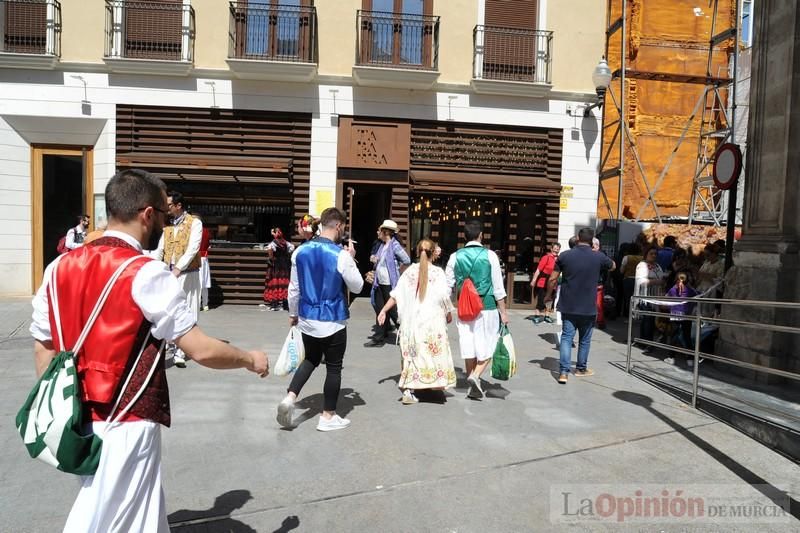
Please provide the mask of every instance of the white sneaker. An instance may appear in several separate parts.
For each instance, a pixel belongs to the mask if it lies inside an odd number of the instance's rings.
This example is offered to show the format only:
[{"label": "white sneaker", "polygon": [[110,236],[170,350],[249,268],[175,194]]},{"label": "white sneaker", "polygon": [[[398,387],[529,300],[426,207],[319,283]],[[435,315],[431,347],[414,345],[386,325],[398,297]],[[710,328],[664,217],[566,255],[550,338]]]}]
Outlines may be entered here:
[{"label": "white sneaker", "polygon": [[414,404],[420,402],[409,388],[403,391],[402,402],[405,405],[409,405]]},{"label": "white sneaker", "polygon": [[480,380],[471,374],[467,379],[469,386],[469,390],[466,397],[478,400],[482,400],[484,397],[484,393],[480,385]]},{"label": "white sneaker", "polygon": [[173,357],[173,362],[176,367],[181,368],[186,368],[186,359],[184,355],[179,353],[175,353]]},{"label": "white sneaker", "polygon": [[278,404],[277,411],[277,421],[282,427],[287,428],[292,427],[292,422],[294,407],[294,401],[288,396]]},{"label": "white sneaker", "polygon": [[331,418],[327,419],[321,416],[320,416],[318,424],[316,430],[325,432],[333,431],[347,428],[350,425],[351,421],[347,419],[342,418],[338,415],[334,414]]}]

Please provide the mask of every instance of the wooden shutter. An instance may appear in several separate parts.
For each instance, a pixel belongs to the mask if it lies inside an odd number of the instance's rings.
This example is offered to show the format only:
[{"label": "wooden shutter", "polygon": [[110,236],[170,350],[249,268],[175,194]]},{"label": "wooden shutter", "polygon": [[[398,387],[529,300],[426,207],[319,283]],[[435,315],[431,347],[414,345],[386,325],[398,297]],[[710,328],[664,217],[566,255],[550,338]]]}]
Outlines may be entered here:
[{"label": "wooden shutter", "polygon": [[46,11],[47,7],[45,3],[27,3],[5,2],[5,15],[6,29],[4,37],[4,52],[42,54],[46,52]]},{"label": "wooden shutter", "polygon": [[[181,60],[182,24],[182,0],[149,0],[145,2],[127,1],[124,9],[125,43],[124,56],[130,58]],[[164,7],[156,4],[170,4],[174,6]]]},{"label": "wooden shutter", "polygon": [[537,30],[537,10],[538,0],[487,0],[485,21],[483,74],[484,78],[515,81],[533,81],[534,77],[537,37],[531,33],[527,33],[521,30]]},{"label": "wooden shutter", "polygon": [[533,30],[538,29],[537,18],[538,4],[538,0],[486,0],[485,22],[485,26],[526,29]]}]

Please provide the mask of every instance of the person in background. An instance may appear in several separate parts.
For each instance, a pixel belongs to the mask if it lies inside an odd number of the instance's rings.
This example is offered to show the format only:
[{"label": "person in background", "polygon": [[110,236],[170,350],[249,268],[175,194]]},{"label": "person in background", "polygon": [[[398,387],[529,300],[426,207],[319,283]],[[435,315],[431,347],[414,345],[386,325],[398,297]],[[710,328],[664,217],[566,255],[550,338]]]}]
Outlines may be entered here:
[{"label": "person in background", "polygon": [[[719,250],[715,244],[707,244],[704,249],[704,261],[699,270],[697,280],[697,291],[702,294],[708,291],[715,285],[722,281],[725,273],[724,268],[724,262],[719,254]],[[712,317],[715,313],[716,309],[716,305],[712,303],[703,303],[700,309],[701,314],[706,317]],[[713,292],[705,296],[712,298],[717,297],[717,293]]]},{"label": "person in background", "polygon": [[571,354],[574,337],[577,331],[579,336],[577,362],[575,372],[576,377],[592,376],[595,372],[587,367],[592,334],[596,318],[596,305],[597,283],[602,269],[613,270],[615,266],[613,261],[604,254],[592,251],[592,240],[595,232],[590,228],[582,228],[578,234],[578,242],[576,247],[561,254],[557,259],[555,268],[548,281],[547,301],[551,301],[559,276],[563,276],[558,306],[563,322],[563,330],[560,343],[559,384],[566,384],[571,367]]},{"label": "person in background", "polygon": [[95,230],[89,232],[84,240],[84,245],[88,244],[101,237],[105,231],[107,227],[107,223],[105,221],[98,225]]},{"label": "person in background", "polygon": [[201,309],[204,311],[208,311],[208,294],[211,287],[211,272],[208,257],[210,246],[211,231],[205,227],[203,227],[200,248],[201,265],[200,270],[201,296]]},{"label": "person in background", "polygon": [[664,244],[662,248],[657,251],[657,261],[664,272],[668,272],[671,270],[674,251],[677,247],[677,239],[671,235],[664,238],[663,244]]},{"label": "person in background", "polygon": [[[656,247],[651,247],[645,252],[644,260],[639,263],[636,268],[635,285],[634,292],[636,296],[658,297],[664,295],[665,280],[666,274],[658,263],[657,260],[658,251]],[[642,315],[640,325],[640,337],[645,340],[654,341],[656,319],[653,315]],[[640,304],[640,308],[648,310],[655,310],[653,304]],[[653,350],[647,345],[642,352],[649,353]]]},{"label": "person in background", "polygon": [[265,303],[271,311],[280,311],[288,308],[287,293],[291,268],[291,255],[295,249],[294,245],[286,240],[280,228],[272,228],[271,233],[273,239],[266,248],[268,256],[268,267],[266,277],[264,296]]},{"label": "person in background", "polygon": [[555,263],[560,251],[560,243],[555,242],[550,245],[548,252],[542,256],[531,278],[531,284],[536,300],[536,306],[534,310],[533,324],[539,324],[543,318],[545,322],[552,323],[553,319],[546,310],[545,302],[545,298],[547,291],[547,282],[555,266]]},{"label": "person in background", "polygon": [[[412,261],[397,238],[398,226],[394,221],[386,219],[378,229],[382,244],[372,259],[375,266],[372,284],[371,297],[374,309],[379,312],[389,300],[391,291],[396,287],[400,274],[400,265],[409,265]],[[382,324],[378,324],[376,315],[376,329],[372,338],[363,345],[367,347],[383,347],[391,324],[388,319]],[[390,319],[394,322],[398,322],[397,310],[392,308],[388,313]]]},{"label": "person in background", "polygon": [[[595,327],[602,330],[606,328],[605,313],[604,307],[605,287],[609,273],[608,269],[605,268],[601,270],[598,280],[596,298],[597,317],[596,320]],[[596,253],[607,255],[601,249],[600,242],[598,238],[592,238],[592,250]]]},{"label": "person in background", "polygon": [[[557,341],[556,342],[556,348],[560,349],[561,338],[563,333],[563,322],[561,312],[557,310],[560,296],[562,281],[563,283],[563,275],[558,276],[555,298],[551,308],[556,309],[556,324],[560,330],[556,334]],[[570,250],[576,247],[578,241],[577,236],[571,236],[568,241],[568,247]],[[574,341],[572,347],[575,348]]]},{"label": "person in background", "polygon": [[[183,195],[177,191],[169,191],[168,196],[168,212],[171,218],[171,224],[165,228],[157,247],[151,255],[154,259],[162,261],[168,265],[173,275],[177,278],[186,297],[186,302],[193,314],[196,322],[199,315],[201,292],[199,271],[201,262],[199,253],[203,226],[200,219],[185,211]],[[176,367],[185,369],[186,361],[184,352],[173,343],[169,343],[167,352],[172,354],[173,361]]]},{"label": "person in background", "polygon": [[78,224],[74,227],[69,229],[66,235],[65,245],[68,250],[73,250],[83,245],[85,240],[90,222],[90,217],[85,214],[77,216]]},{"label": "person in background", "polygon": [[480,382],[482,374],[490,364],[499,338],[500,325],[509,323],[506,308],[506,296],[499,258],[494,252],[485,248],[482,243],[483,235],[482,221],[473,218],[464,224],[464,234],[467,241],[466,245],[450,256],[445,270],[448,286],[456,289],[456,296],[459,297],[464,283],[467,278],[471,279],[479,296],[483,302],[483,309],[475,319],[467,322],[459,319],[457,323],[461,356],[465,363],[465,370],[469,387],[467,398],[481,400],[485,397]]},{"label": "person in background", "polygon": [[643,259],[641,253],[642,249],[638,243],[631,243],[628,249],[628,253],[623,258],[620,266],[623,282],[623,311],[624,321],[627,322],[630,309],[630,302],[635,290],[636,270],[638,265]]},{"label": "person in background", "polygon": [[301,241],[300,245],[304,244],[312,240],[316,234],[318,227],[318,222],[310,214],[306,214],[299,219],[297,225],[297,232]]},{"label": "person in background", "polygon": [[320,235],[299,247],[293,255],[288,294],[290,326],[297,326],[302,335],[305,352],[305,358],[293,376],[285,397],[277,406],[277,422],[285,428],[291,427],[295,401],[309,377],[325,357],[326,376],[323,388],[323,408],[316,430],[325,432],[344,429],[350,425],[350,420],[340,417],[336,412],[341,386],[341,375],[347,340],[347,321],[350,315],[345,295],[345,288],[357,294],[362,290],[364,281],[354,260],[356,251],[352,243],[344,250],[340,245],[346,226],[346,215],[340,210],[332,206],[322,212],[320,220]]},{"label": "person in background", "polygon": [[[676,333],[679,344],[684,348],[689,349],[694,349],[691,343],[692,337],[692,316],[695,306],[694,302],[688,302],[670,306],[670,320],[678,325],[678,329]],[[697,295],[697,291],[688,284],[688,277],[686,273],[682,272],[677,274],[675,285],[667,292],[666,296],[678,298],[692,298]],[[687,365],[689,361],[687,357]]]}]

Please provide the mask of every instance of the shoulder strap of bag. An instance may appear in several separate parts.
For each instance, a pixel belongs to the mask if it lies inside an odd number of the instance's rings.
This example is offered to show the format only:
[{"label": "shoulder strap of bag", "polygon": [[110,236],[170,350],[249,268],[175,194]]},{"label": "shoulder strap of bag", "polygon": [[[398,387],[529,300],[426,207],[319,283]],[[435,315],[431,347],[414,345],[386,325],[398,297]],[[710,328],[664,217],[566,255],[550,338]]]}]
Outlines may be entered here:
[{"label": "shoulder strap of bag", "polygon": [[[475,259],[475,260],[471,266],[469,271],[467,275],[464,279],[465,282],[467,280],[466,279],[470,278],[471,274],[475,267],[479,259],[481,254],[478,254]],[[482,247],[482,250],[487,253],[486,254],[488,257],[488,251],[487,249]]]}]

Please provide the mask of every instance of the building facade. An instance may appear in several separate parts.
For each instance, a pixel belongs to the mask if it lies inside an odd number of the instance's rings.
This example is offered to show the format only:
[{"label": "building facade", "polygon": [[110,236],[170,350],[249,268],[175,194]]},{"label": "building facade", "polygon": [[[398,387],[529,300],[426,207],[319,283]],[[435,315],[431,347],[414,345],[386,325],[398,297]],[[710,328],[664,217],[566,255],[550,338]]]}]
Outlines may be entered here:
[{"label": "building facade", "polygon": [[509,288],[524,301],[525,277],[512,275],[522,261],[529,265],[549,241],[566,242],[578,226],[593,225],[598,198],[599,112],[584,116],[583,109],[595,99],[590,74],[603,53],[605,6],[592,0],[575,0],[566,7],[551,0],[256,0],[229,2],[216,0],[106,1],[0,0],[0,32],[4,33],[0,62],[0,183],[4,253],[0,254],[0,294],[28,294],[39,285],[43,268],[55,255],[56,243],[78,213],[87,212],[97,225],[105,215],[101,191],[118,168],[146,168],[183,193],[214,234],[213,265],[219,298],[228,303],[258,302],[263,285],[264,256],[260,248],[274,226],[292,234],[297,216],[336,204],[350,213],[352,236],[366,255],[379,221],[390,217],[397,220],[408,245],[430,235],[449,253],[460,244],[459,223],[475,215],[487,222],[487,240],[509,266]]}]

